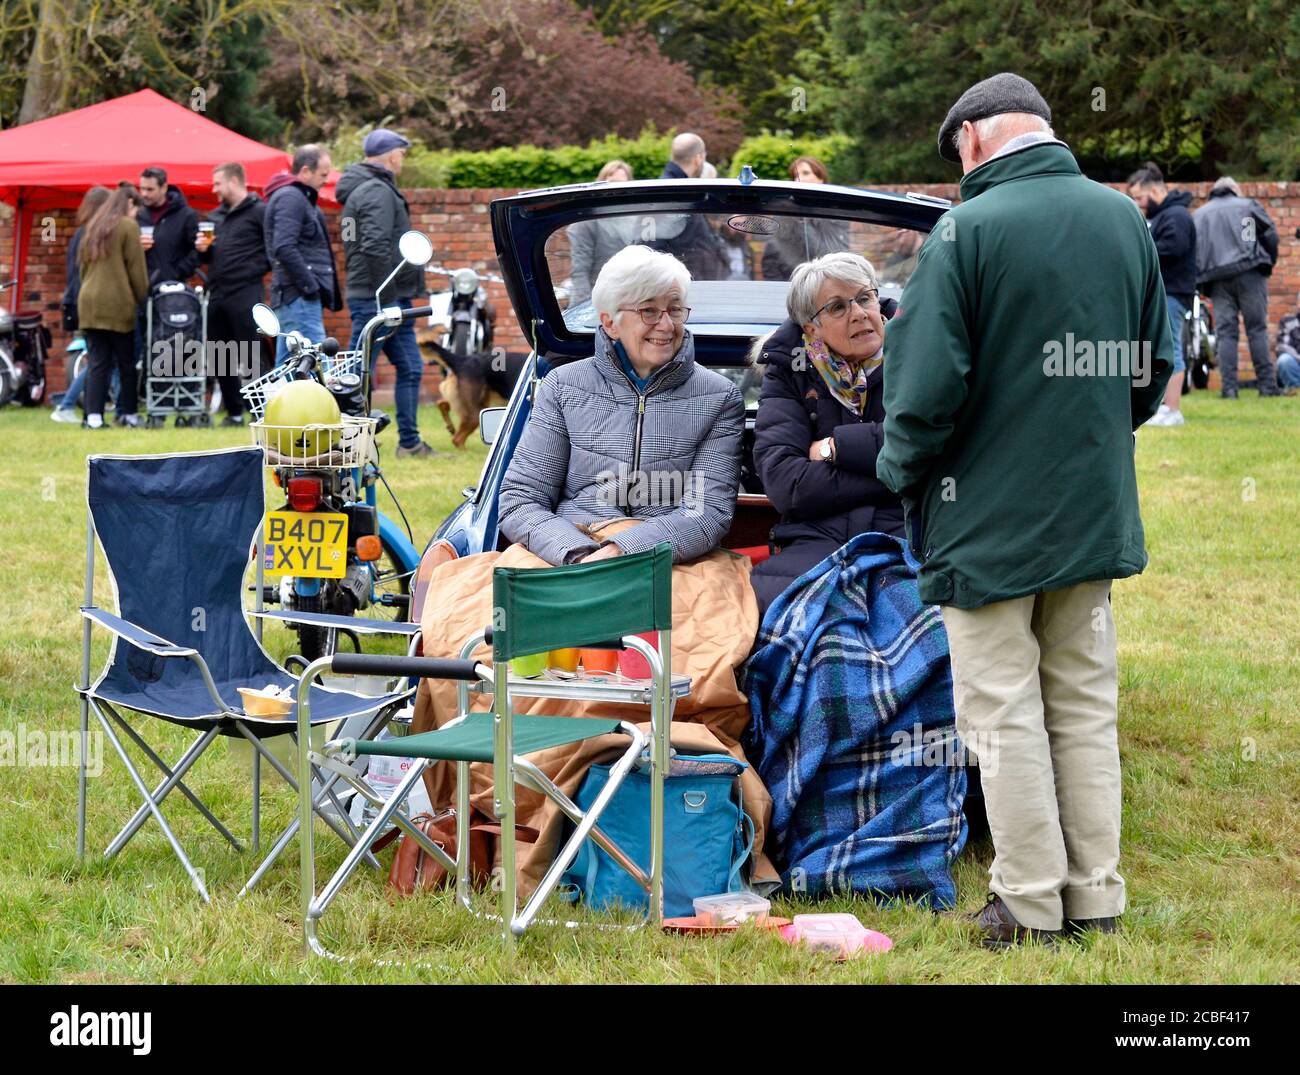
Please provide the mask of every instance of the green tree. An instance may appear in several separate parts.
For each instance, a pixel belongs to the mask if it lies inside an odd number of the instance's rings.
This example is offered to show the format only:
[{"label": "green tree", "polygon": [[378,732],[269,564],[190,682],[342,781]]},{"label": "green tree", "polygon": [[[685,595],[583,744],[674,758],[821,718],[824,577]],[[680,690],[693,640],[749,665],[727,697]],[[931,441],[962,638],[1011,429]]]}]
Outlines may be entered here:
[{"label": "green tree", "polygon": [[1052,108],[1055,131],[1075,149],[1088,173],[1098,178],[1122,178],[1138,162],[1151,158],[1182,179],[1209,178],[1228,170],[1240,176],[1300,176],[1300,9],[1290,0],[1088,0],[1062,8],[1010,0],[845,0],[832,14],[834,112],[839,128],[857,141],[856,168],[864,180],[879,181],[951,180],[955,172],[937,156],[936,133],[950,105],[965,87],[998,71],[1013,70],[1035,82]]},{"label": "green tree", "polygon": [[818,118],[809,108],[809,77],[824,78],[823,61],[828,54],[827,29],[832,0],[716,0],[712,4],[693,0],[581,0],[595,11],[603,33],[619,35],[642,23],[657,40],[664,55],[685,64],[702,86],[733,91],[742,103],[747,131],[787,130],[797,134],[819,134]]}]

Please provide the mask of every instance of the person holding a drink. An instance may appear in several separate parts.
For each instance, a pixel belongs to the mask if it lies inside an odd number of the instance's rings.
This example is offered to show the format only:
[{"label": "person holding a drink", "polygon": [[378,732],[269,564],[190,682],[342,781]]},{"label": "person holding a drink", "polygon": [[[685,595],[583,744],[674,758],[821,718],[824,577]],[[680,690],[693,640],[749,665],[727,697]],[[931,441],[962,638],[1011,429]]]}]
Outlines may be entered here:
[{"label": "person holding a drink", "polygon": [[264,277],[270,269],[264,242],[265,205],[258,195],[247,190],[243,166],[235,161],[218,166],[213,173],[213,190],[220,200],[218,205],[198,227],[196,246],[199,261],[207,267],[209,285],[208,338],[221,345],[213,350],[217,376],[227,413],[222,426],[242,425],[241,378],[262,374],[262,342],[251,313],[253,306],[265,299]]}]

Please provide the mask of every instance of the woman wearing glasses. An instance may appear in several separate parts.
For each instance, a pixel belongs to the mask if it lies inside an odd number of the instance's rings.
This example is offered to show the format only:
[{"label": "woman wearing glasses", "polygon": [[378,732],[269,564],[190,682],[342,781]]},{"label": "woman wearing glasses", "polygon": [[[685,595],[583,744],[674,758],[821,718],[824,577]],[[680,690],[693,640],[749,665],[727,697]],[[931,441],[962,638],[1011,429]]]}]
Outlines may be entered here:
[{"label": "woman wearing glasses", "polygon": [[884,325],[877,276],[871,264],[859,255],[838,251],[799,265],[793,272],[787,297],[788,321],[756,343],[752,356],[765,370],[755,429],[754,462],[765,492],[782,517],[771,536],[773,556],[756,567],[751,578],[762,613],[792,581],[858,534],[874,531],[902,536],[904,517],[900,500],[876,479],[876,459],[881,443]]},{"label": "woman wearing glasses", "polygon": [[[644,551],[665,540],[672,544],[674,563],[692,560],[716,549],[731,524],[738,484],[745,404],[734,383],[694,362],[692,335],[686,328],[690,274],[676,257],[641,246],[628,246],[607,261],[592,290],[592,302],[600,318],[592,358],[564,365],[541,380],[531,415],[504,477],[499,498],[500,527],[506,536],[553,566]],[[612,536],[595,532],[607,522],[635,520],[639,523]]]}]

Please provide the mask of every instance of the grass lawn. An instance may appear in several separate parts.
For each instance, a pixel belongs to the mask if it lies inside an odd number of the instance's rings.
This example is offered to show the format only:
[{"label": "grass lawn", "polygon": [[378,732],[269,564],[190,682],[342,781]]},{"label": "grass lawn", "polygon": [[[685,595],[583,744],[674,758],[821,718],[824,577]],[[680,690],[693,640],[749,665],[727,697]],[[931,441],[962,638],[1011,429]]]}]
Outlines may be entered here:
[{"label": "grass lawn", "polygon": [[[203,905],[155,824],[149,821],[123,855],[108,864],[95,857],[139,804],[135,790],[108,744],[103,744],[103,774],[91,781],[87,864],[81,868],[75,850],[76,770],[4,761],[0,894],[0,980],[26,982],[285,982],[289,981],[602,982],[1300,982],[1300,749],[1300,575],[1295,558],[1300,527],[1300,398],[1261,402],[1252,393],[1233,404],[1201,393],[1187,400],[1187,426],[1140,432],[1137,455],[1151,563],[1145,575],[1116,584],[1114,602],[1120,638],[1124,821],[1122,871],[1130,894],[1122,933],[1053,951],[984,952],[957,918],[845,898],[816,904],[817,910],[849,910],[896,941],[893,952],[839,965],[754,932],[707,938],[538,927],[507,955],[491,932],[453,910],[446,894],[388,901],[380,877],[362,870],[331,909],[322,935],[333,948],[392,959],[425,959],[427,967],[405,970],[304,959],[297,928],[296,844],[248,900],[233,899],[256,860],[236,854],[178,794],[163,810],[205,878],[214,903]],[[87,452],[155,452],[244,443],[244,431],[82,431],[12,407],[0,414],[0,547],[7,549],[0,617],[0,733],[75,728],[84,556],[84,458]],[[387,464],[420,545],[478,475],[484,448],[455,454],[431,407],[421,423],[440,458]],[[188,781],[238,836],[248,834],[247,767],[219,743],[191,773]],[[983,904],[991,847],[970,845],[956,870],[962,910]],[[285,786],[269,775],[263,786],[263,840],[271,839],[294,814]],[[146,734],[168,759],[178,757],[188,736],[154,721]],[[341,844],[319,827],[320,868],[327,873],[341,858]],[[284,632],[271,648],[289,653],[292,639]],[[814,908],[786,901],[783,912]],[[107,585],[96,600],[111,608]],[[389,460],[396,436],[383,436]],[[101,637],[95,667],[108,647]]]}]

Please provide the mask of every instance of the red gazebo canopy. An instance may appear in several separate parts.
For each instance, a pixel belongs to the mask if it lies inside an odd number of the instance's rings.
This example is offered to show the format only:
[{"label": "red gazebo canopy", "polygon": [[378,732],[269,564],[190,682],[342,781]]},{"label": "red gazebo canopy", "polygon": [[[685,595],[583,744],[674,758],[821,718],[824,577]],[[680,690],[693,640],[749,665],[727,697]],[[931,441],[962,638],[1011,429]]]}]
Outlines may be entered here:
[{"label": "red gazebo canopy", "polygon": [[170,183],[180,188],[196,207],[213,206],[212,169],[223,162],[236,161],[244,165],[250,188],[260,190],[274,173],[288,169],[288,154],[238,134],[198,113],[147,88],[135,93],[0,132],[0,200],[26,211],[76,207],[84,194],[93,184],[113,185],[124,179],[136,182],[143,167],[157,165],[165,168]]}]

